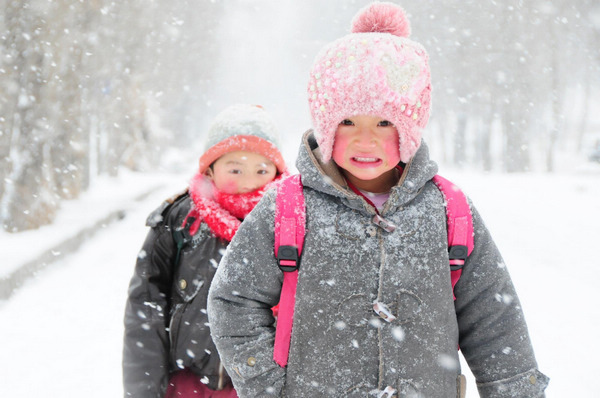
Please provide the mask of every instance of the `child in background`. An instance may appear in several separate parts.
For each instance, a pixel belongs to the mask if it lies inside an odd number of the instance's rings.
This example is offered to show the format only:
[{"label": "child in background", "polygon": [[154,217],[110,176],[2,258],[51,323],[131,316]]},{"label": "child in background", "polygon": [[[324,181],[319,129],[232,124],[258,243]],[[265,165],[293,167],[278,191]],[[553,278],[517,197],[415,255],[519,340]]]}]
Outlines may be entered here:
[{"label": "child in background", "polygon": [[276,192],[268,192],[241,227],[222,260],[209,293],[208,309],[212,336],[240,397],[463,397],[465,392],[457,348],[461,349],[477,381],[480,397],[543,397],[548,378],[538,371],[522,310],[504,262],[475,207],[471,207],[474,227],[474,246],[452,295],[444,198],[432,181],[438,170],[420,136],[429,119],[431,86],[427,52],[417,43],[408,39],[410,28],[403,9],[391,3],[375,3],[362,10],[353,20],[353,32],[324,47],[312,66],[308,88],[309,106],[315,129],[304,135],[297,162],[306,202],[306,234],[299,269],[288,366],[280,367],[273,359],[274,329],[271,309],[280,299],[283,276],[274,255],[274,220]]},{"label": "child in background", "polygon": [[200,158],[198,171],[185,192],[167,201],[151,214],[146,223],[151,228],[139,256],[129,290],[126,308],[123,371],[125,397],[237,397],[230,380],[222,366],[216,349],[210,337],[206,309],[207,294],[219,261],[241,222],[259,201],[266,189],[280,179],[286,167],[278,146],[278,133],[271,118],[262,108],[251,105],[234,105],[220,113],[209,130],[204,153]]}]

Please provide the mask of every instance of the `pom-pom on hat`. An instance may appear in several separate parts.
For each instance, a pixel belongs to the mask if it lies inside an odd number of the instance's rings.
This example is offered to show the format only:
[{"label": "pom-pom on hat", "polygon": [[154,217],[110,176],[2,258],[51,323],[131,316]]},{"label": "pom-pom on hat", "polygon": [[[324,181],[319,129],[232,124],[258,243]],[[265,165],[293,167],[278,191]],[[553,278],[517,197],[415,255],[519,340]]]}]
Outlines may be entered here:
[{"label": "pom-pom on hat", "polygon": [[316,58],[311,69],[308,87],[309,105],[317,140],[324,161],[328,161],[331,157],[337,125],[345,119],[357,115],[374,115],[395,124],[399,134],[400,156],[402,162],[408,162],[420,146],[422,130],[429,120],[431,98],[430,71],[427,53],[421,45],[409,39],[410,25],[403,9],[394,3],[378,2],[369,5],[358,12],[352,22],[352,33],[325,46]]},{"label": "pom-pom on hat", "polygon": [[246,151],[260,154],[273,162],[277,168],[279,175],[287,169],[279,146],[279,136],[278,131],[272,118],[261,106],[244,104],[237,104],[229,107],[218,114],[209,129],[204,146],[204,152],[199,161],[199,173],[204,173],[208,167],[220,157],[229,152]]}]

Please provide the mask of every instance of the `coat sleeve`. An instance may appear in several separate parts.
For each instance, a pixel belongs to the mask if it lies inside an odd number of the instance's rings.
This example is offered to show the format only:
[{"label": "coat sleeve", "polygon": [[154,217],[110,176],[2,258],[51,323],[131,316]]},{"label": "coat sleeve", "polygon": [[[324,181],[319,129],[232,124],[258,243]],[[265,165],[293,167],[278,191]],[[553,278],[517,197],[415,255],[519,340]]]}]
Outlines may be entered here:
[{"label": "coat sleeve", "polygon": [[273,192],[268,192],[242,224],[228,248],[220,263],[209,292],[208,313],[212,337],[227,371],[231,378],[240,398],[250,397],[281,396],[286,374],[285,369],[278,366],[273,359],[274,329],[274,320],[271,308],[278,303],[283,277],[274,257],[274,207]]},{"label": "coat sleeve", "polygon": [[124,326],[123,374],[124,392],[125,397],[154,397],[161,398],[165,395],[169,374],[169,339],[167,330],[169,316],[169,299],[173,276],[172,263],[175,252],[175,246],[170,229],[164,222],[152,223],[149,217],[149,222],[152,227],[148,234],[141,250],[138,255],[134,273],[130,283],[126,304]]},{"label": "coat sleeve", "polygon": [[549,379],[538,370],[524,316],[519,300],[505,264],[487,229],[483,223],[476,209],[472,206],[474,229],[474,249],[463,269],[463,273],[455,289],[460,348],[477,381],[477,387],[482,398],[524,398],[543,397]]}]

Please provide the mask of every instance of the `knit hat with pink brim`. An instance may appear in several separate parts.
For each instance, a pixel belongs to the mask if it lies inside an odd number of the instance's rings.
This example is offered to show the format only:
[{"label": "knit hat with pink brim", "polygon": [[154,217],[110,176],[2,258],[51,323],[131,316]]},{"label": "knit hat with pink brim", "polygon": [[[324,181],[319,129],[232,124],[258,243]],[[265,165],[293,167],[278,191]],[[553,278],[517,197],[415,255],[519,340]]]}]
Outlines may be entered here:
[{"label": "knit hat with pink brim", "polygon": [[376,2],[360,10],[352,21],[352,33],[332,42],[323,48],[313,63],[308,84],[309,106],[315,130],[315,135],[324,161],[328,161],[331,157],[337,127],[344,119],[359,115],[377,116],[394,124],[398,130],[401,161],[407,163],[420,147],[422,131],[429,119],[431,98],[430,71],[427,53],[421,45],[409,39],[410,26],[403,8],[391,3]]},{"label": "knit hat with pink brim", "polygon": [[204,147],[204,152],[199,161],[199,173],[204,173],[208,167],[220,157],[229,152],[242,151],[257,153],[272,161],[277,168],[279,175],[287,169],[279,147],[279,134],[272,118],[262,107],[256,105],[238,104],[227,108],[217,115],[208,132]]}]

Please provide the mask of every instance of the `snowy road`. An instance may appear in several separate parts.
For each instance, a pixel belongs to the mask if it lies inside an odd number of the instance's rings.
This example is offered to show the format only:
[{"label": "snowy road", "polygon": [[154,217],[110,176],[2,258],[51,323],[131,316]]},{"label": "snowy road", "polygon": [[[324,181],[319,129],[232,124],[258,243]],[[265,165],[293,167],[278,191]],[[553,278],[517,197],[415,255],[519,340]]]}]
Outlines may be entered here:
[{"label": "snowy road", "polygon": [[35,396],[58,397],[97,397],[120,396],[119,350],[123,308],[128,274],[145,230],[138,227],[142,218],[137,214],[132,214],[117,224],[107,228],[96,236],[77,253],[52,266],[41,273],[13,296],[1,309],[4,326],[0,331],[0,341],[2,341],[3,375],[4,382],[0,384],[0,397],[30,397]]},{"label": "snowy road", "polygon": [[[504,256],[520,295],[532,336],[541,370],[552,378],[547,394],[549,398],[576,397],[598,397],[596,379],[600,371],[600,344],[597,337],[600,318],[597,293],[600,282],[600,268],[597,251],[600,220],[600,179],[597,174],[577,177],[548,175],[490,176],[444,173],[447,177],[458,183],[475,201]],[[144,222],[146,215],[172,192],[162,192],[148,198],[122,220],[105,228],[75,252],[41,272],[13,295],[9,301],[0,303],[0,349],[2,381],[0,385],[0,397],[121,397],[121,363],[122,320],[127,287],[137,253],[146,233]],[[476,398],[475,386],[470,378],[468,398]]]},{"label": "snowy road", "polygon": [[158,206],[160,202],[175,192],[162,192],[153,195],[142,202],[122,220],[107,227],[98,233],[77,252],[50,266],[16,292],[8,302],[0,302],[0,315],[3,326],[0,330],[0,355],[2,362],[0,369],[3,381],[0,385],[0,397],[117,397],[122,396],[121,379],[121,358],[123,313],[128,283],[133,271],[135,260],[147,232],[144,225],[147,214]]}]

